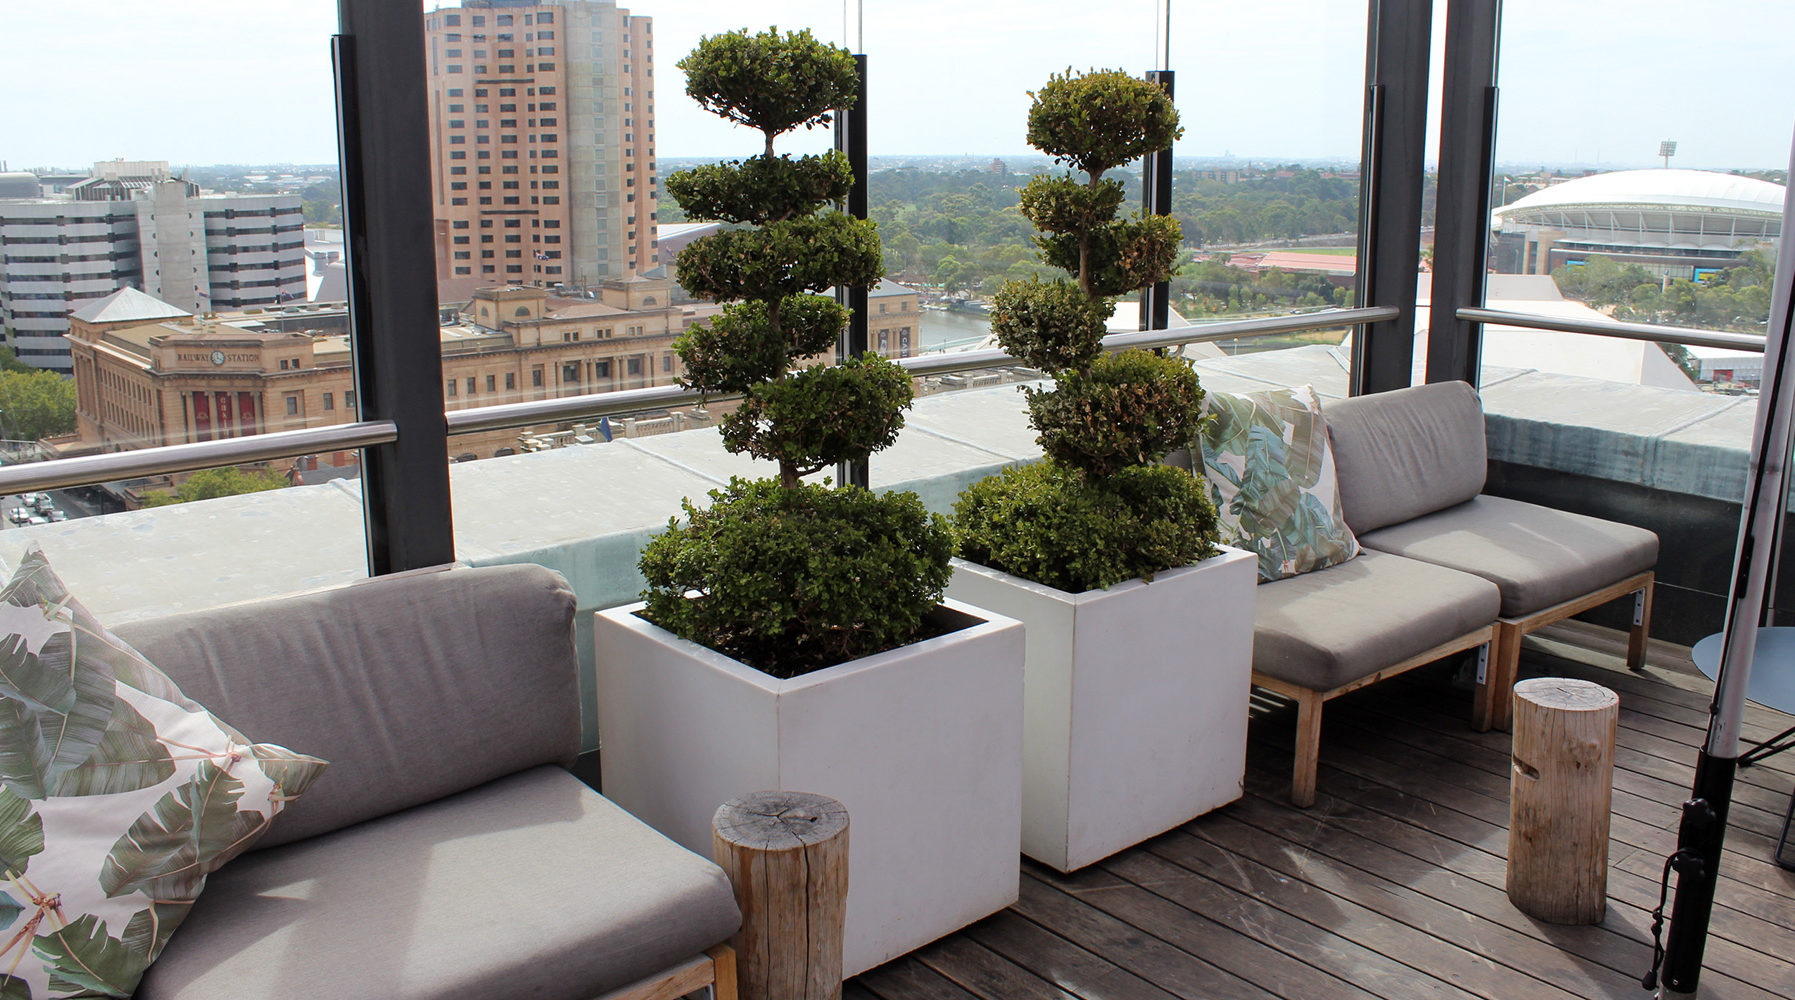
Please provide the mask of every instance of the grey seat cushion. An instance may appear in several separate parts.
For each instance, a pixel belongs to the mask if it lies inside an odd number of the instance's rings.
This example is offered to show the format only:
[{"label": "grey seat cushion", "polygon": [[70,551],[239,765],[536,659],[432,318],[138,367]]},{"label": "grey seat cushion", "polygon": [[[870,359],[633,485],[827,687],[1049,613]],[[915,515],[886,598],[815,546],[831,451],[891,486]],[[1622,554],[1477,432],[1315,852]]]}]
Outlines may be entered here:
[{"label": "grey seat cushion", "polygon": [[1480,493],[1487,477],[1487,455],[1483,412],[1475,389],[1463,382],[1442,382],[1328,402],[1323,407],[1335,460],[1343,517],[1357,535],[1461,503]]},{"label": "grey seat cushion", "polygon": [[167,673],[192,698],[247,735],[331,761],[325,776],[282,816],[256,849],[295,841],[425,802],[542,764],[571,763],[581,745],[578,670],[573,637],[574,594],[562,576],[534,564],[406,572],[320,593],[176,615],[122,626],[115,631]]},{"label": "grey seat cushion", "polygon": [[1653,568],[1657,560],[1659,541],[1655,533],[1637,527],[1505,498],[1481,495],[1454,507],[1359,537],[1366,547],[1476,574],[1494,582],[1502,592],[1502,617],[1517,619]]},{"label": "grey seat cushion", "polygon": [[1386,668],[1493,622],[1500,607],[1500,594],[1494,585],[1478,577],[1429,564],[1376,552],[1362,552],[1357,558],[1322,570],[1260,585],[1256,592],[1253,670],[1311,689],[1327,691]]},{"label": "grey seat cushion", "polygon": [[727,939],[740,923],[729,882],[719,868],[662,837],[558,767],[532,769],[465,793],[307,841],[245,855],[211,877],[208,887],[136,994],[139,1000],[303,1000],[438,1000],[454,997],[585,1000],[671,966]]}]

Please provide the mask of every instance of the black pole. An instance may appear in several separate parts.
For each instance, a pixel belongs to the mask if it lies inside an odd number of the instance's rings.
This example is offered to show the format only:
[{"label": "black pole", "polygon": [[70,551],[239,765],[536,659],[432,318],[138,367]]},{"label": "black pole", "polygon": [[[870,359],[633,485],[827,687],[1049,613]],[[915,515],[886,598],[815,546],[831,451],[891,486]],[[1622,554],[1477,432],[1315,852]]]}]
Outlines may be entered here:
[{"label": "black pole", "polygon": [[[1172,211],[1173,185],[1173,150],[1169,147],[1146,156],[1143,161],[1143,211],[1151,215],[1170,215]],[[1169,327],[1170,309],[1169,279],[1154,284],[1143,290],[1140,310],[1139,330],[1164,330]],[[1149,72],[1144,78],[1160,85],[1169,99],[1174,97],[1174,72],[1168,69]]]},{"label": "black pole", "polygon": [[378,575],[452,562],[454,555],[447,462],[447,424],[444,410],[430,187],[418,179],[430,176],[423,15],[419,9],[385,0],[339,0],[340,34],[332,40],[337,75],[350,323],[357,407],[362,420],[392,420],[398,427],[397,441],[363,449],[362,481],[370,573]]},{"label": "black pole", "polygon": [[[1691,798],[1684,806],[1677,851],[1666,863],[1679,874],[1663,960],[1663,983],[1671,993],[1693,994],[1698,985],[1720,865],[1734,777],[1738,761],[1742,719],[1775,546],[1787,488],[1787,467],[1795,405],[1795,375],[1789,354],[1791,327],[1795,322],[1795,235],[1789,224],[1795,217],[1795,188],[1785,195],[1782,237],[1766,341],[1764,380],[1761,386],[1733,578],[1727,604],[1720,661],[1706,740],[1698,758]],[[1795,147],[1792,143],[1790,166],[1795,172]]]},{"label": "black pole", "polygon": [[1354,338],[1352,395],[1405,387],[1411,384],[1422,200],[1432,0],[1370,0],[1367,54],[1367,96],[1360,207],[1361,236],[1357,281],[1361,306],[1394,306],[1400,311],[1397,319],[1365,325]]},{"label": "black pole", "polygon": [[1427,382],[1459,380],[1479,384],[1481,324],[1457,319],[1459,307],[1484,305],[1497,100],[1496,71],[1499,31],[1500,0],[1448,0],[1447,21],[1432,286],[1426,365]]},{"label": "black pole", "polygon": [[[867,56],[857,53],[854,57],[858,72],[858,86],[854,108],[836,111],[834,147],[847,156],[854,173],[854,183],[847,197],[846,212],[857,219],[868,219],[867,110]],[[868,287],[837,288],[836,298],[852,310],[852,316],[840,339],[837,352],[843,359],[865,353],[869,348]],[[863,460],[838,463],[837,476],[839,484],[870,488],[870,462]],[[920,343],[920,328],[913,343]]]}]

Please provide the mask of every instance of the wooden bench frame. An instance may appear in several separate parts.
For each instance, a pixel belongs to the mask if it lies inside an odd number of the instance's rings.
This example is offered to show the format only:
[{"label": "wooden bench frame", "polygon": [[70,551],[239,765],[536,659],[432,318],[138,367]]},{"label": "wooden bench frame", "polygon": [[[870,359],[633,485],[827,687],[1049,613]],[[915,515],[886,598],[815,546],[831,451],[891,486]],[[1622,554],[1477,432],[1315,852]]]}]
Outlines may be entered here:
[{"label": "wooden bench frame", "polygon": [[1326,701],[1376,682],[1469,649],[1485,647],[1485,658],[1480,667],[1473,714],[1474,722],[1479,711],[1487,713],[1492,702],[1511,700],[1513,677],[1508,678],[1508,689],[1501,688],[1502,678],[1494,669],[1490,646],[1498,640],[1498,623],[1492,623],[1373,673],[1326,691],[1309,689],[1254,670],[1251,683],[1296,700],[1299,707],[1291,802],[1300,809],[1313,806],[1316,794],[1322,708]]},{"label": "wooden bench frame", "polygon": [[598,1000],[677,1000],[701,989],[709,988],[712,1000],[738,1000],[735,953],[729,945],[722,944],[708,950],[704,953],[665,972],[656,974],[602,995]]},{"label": "wooden bench frame", "polygon": [[1512,690],[1516,681],[1523,637],[1530,632],[1630,594],[1635,596],[1634,613],[1629,633],[1626,665],[1635,672],[1643,668],[1649,634],[1655,581],[1655,571],[1647,571],[1518,619],[1501,618],[1497,620],[1498,635],[1492,669],[1504,695],[1489,701],[1479,700],[1472,725],[1479,731],[1511,729],[1513,713]]}]

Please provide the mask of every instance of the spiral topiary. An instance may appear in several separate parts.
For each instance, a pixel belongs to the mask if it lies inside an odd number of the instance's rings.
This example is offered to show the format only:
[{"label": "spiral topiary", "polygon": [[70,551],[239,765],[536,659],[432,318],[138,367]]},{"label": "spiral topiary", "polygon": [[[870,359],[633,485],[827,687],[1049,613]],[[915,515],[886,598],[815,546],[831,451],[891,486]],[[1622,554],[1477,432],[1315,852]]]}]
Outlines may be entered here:
[{"label": "spiral topiary", "polygon": [[1181,470],[1154,466],[1164,455],[1195,440],[1201,427],[1203,390],[1188,361],[1139,350],[1104,357],[1100,344],[1117,295],[1167,279],[1174,268],[1182,232],[1174,218],[1144,214],[1117,219],[1124,188],[1104,172],[1167,147],[1183,133],[1170,100],[1159,86],[1118,71],[1066,72],[1035,91],[1027,125],[1030,144],[1085,174],[1036,175],[1021,192],[1021,211],[1043,233],[1035,239],[1043,261],[1068,272],[1072,280],[1008,282],[993,299],[991,328],[1004,350],[1052,376],[1053,390],[1027,390],[1030,418],[1047,458],[1040,466],[987,478],[967,489],[955,506],[961,554],[997,569],[1072,592],[1101,588],[1213,556],[1219,535],[1215,511],[1202,484]]},{"label": "spiral topiary", "polygon": [[711,324],[689,330],[675,344],[691,389],[745,396],[740,407],[719,421],[725,449],[777,463],[777,480],[738,480],[712,494],[708,509],[685,502],[686,522],[675,519],[643,549],[645,616],[670,631],[778,676],[793,676],[909,642],[943,595],[953,540],[946,518],[926,512],[915,495],[804,484],[802,477],[870,454],[894,442],[913,394],[911,379],[900,367],[874,354],[793,370],[801,361],[832,350],[850,311],[818,293],[833,286],[867,286],[879,280],[882,257],[876,226],[826,206],[846,196],[854,176],[842,153],[794,158],[774,154],[774,139],[788,130],[829,123],[832,109],[850,106],[859,84],[853,56],[802,31],[781,35],[776,28],[757,34],[741,31],[705,38],[679,65],[687,74],[687,93],[708,110],[765,134],[763,155],[674,173],[665,184],[693,219],[741,224],[693,242],[677,256],[678,281],[695,295],[727,304]]}]

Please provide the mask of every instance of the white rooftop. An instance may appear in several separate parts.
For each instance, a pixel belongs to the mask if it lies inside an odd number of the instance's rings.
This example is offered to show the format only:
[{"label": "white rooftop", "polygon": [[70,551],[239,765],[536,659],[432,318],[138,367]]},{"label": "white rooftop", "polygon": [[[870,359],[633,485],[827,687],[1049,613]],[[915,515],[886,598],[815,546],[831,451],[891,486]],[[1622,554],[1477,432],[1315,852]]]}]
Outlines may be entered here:
[{"label": "white rooftop", "polygon": [[134,288],[125,287],[72,313],[70,317],[93,323],[106,323],[191,317],[192,313],[166,303]]}]

